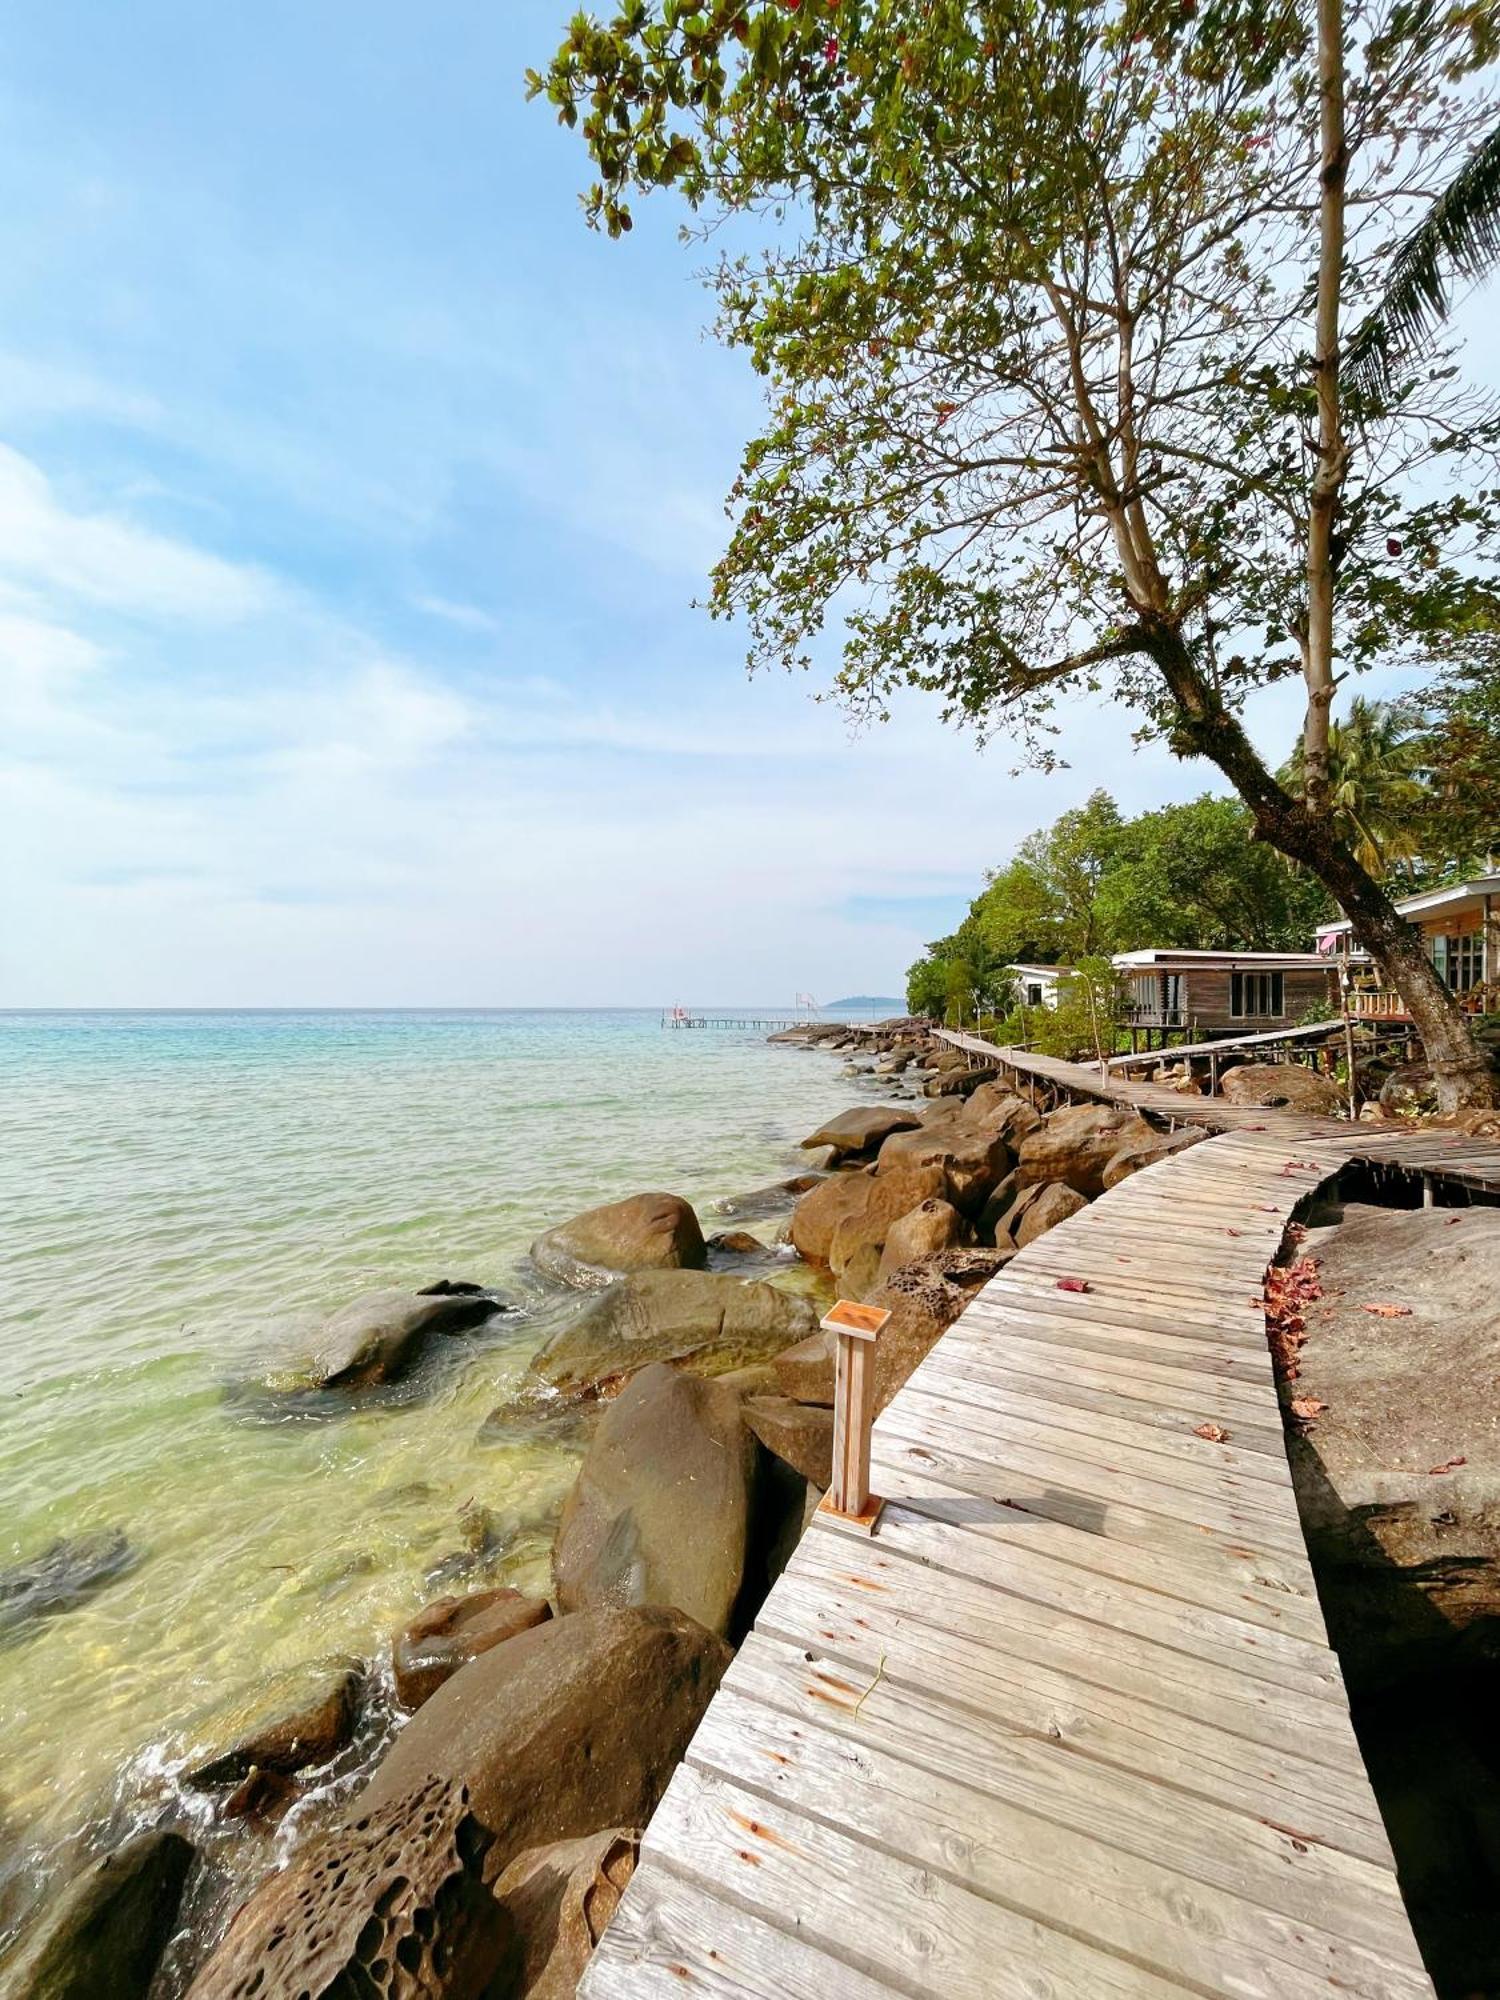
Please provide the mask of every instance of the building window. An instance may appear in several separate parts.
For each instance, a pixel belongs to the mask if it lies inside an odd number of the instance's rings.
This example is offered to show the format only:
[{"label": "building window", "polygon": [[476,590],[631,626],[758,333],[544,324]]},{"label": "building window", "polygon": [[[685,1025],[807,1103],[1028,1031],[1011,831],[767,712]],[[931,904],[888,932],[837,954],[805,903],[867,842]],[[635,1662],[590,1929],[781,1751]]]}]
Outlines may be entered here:
[{"label": "building window", "polygon": [[1038,981],[1027,984],[1026,991],[1026,1004],[1034,1007],[1044,1005],[1043,987]]},{"label": "building window", "polygon": [[1458,936],[1433,936],[1431,940],[1431,954],[1435,969],[1450,991],[1459,994],[1469,992],[1483,982],[1483,932],[1472,932]]},{"label": "building window", "polygon": [[1231,976],[1231,1014],[1233,1018],[1280,1018],[1284,1013],[1284,974],[1279,971],[1234,971]]}]

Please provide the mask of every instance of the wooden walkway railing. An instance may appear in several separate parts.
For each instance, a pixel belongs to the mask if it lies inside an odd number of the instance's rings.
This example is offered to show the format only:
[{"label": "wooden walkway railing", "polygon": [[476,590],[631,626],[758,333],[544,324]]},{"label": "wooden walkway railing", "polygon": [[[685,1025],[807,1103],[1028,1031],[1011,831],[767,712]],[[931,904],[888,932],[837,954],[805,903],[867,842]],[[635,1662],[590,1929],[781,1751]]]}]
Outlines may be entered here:
[{"label": "wooden walkway railing", "polygon": [[[777,2000],[1076,2000],[1192,1994],[1266,2000],[1430,1996],[1313,1588],[1287,1462],[1261,1307],[1262,1278],[1296,1204],[1368,1143],[1359,1129],[1188,1102],[1162,1090],[1174,1116],[1239,1127],[1143,1171],[1018,1254],[938,1343],[874,1426],[873,1476],[888,1504],[873,1539],[816,1517],[739,1652],[644,1837],[640,1867],[582,1982],[584,2000],[637,2000],[689,1993]],[[1161,1105],[1153,1090],[1026,1056],[1026,1073],[1059,1089]],[[1479,1170],[1438,1145],[1433,1171]]]}]

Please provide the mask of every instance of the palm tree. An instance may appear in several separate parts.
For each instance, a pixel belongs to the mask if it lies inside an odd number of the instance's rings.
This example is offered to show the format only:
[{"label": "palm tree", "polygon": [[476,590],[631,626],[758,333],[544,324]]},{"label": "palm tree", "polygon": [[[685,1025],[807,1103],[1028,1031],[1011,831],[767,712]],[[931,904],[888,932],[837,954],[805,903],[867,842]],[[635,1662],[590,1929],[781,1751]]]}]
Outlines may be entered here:
[{"label": "palm tree", "polygon": [[1421,349],[1447,317],[1451,307],[1450,285],[1455,277],[1477,282],[1500,258],[1500,129],[1499,125],[1473,153],[1395,253],[1383,298],[1355,331],[1344,350],[1344,374],[1359,398],[1377,404],[1388,396],[1392,370],[1398,361]]},{"label": "palm tree", "polygon": [[[1338,836],[1353,847],[1363,866],[1376,875],[1387,875],[1396,864],[1413,859],[1418,851],[1418,811],[1425,797],[1422,769],[1426,746],[1392,705],[1356,696],[1345,719],[1332,724],[1329,742],[1329,771],[1332,811]],[[1303,774],[1303,750],[1299,742],[1282,776],[1300,792]]]}]

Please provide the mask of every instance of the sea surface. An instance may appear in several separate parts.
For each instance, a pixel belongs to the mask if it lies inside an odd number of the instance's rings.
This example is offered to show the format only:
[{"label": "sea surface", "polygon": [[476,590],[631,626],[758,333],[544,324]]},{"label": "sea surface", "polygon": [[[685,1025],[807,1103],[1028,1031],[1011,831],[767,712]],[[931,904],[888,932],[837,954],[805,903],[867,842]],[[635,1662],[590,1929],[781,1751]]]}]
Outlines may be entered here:
[{"label": "sea surface", "polygon": [[[551,1530],[582,1444],[570,1423],[486,1419],[516,1391],[531,1352],[580,1301],[529,1271],[524,1252],[537,1231],[585,1207],[644,1189],[667,1189],[693,1200],[710,1231],[716,1203],[799,1171],[798,1138],[859,1094],[829,1058],[767,1044],[761,1031],[664,1032],[657,1011],[0,1013],[0,1572],[67,1537],[122,1530],[130,1553],[122,1573],[71,1608],[0,1641],[0,1944],[48,1880],[165,1806],[207,1814],[174,1788],[184,1760],[221,1740],[227,1718],[268,1671],[347,1651],[380,1668],[392,1628],[436,1595],[496,1581],[545,1588]],[[322,1316],[374,1286],[422,1286],[445,1276],[494,1286],[520,1310],[447,1342],[400,1388],[307,1411],[267,1391]],[[774,1241],[776,1220],[745,1225]]]}]

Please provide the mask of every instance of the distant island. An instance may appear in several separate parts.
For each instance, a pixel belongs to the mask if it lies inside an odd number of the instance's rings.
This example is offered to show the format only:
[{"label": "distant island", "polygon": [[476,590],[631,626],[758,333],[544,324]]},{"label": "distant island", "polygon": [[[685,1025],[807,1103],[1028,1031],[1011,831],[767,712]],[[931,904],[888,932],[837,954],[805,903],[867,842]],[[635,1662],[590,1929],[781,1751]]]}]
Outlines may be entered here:
[{"label": "distant island", "polygon": [[829,1012],[858,1009],[880,1009],[903,1014],[907,1011],[905,999],[887,996],[857,995],[841,998],[826,1004],[824,1010]]}]

